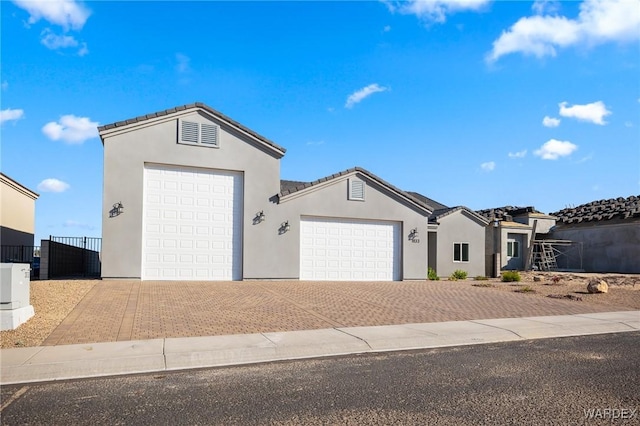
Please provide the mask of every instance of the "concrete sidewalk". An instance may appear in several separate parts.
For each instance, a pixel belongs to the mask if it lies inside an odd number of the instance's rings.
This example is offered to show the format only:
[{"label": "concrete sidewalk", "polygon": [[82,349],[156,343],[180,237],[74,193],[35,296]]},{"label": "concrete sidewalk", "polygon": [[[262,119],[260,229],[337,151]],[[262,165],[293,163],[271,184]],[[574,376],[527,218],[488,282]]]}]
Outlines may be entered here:
[{"label": "concrete sidewalk", "polygon": [[432,348],[533,339],[631,331],[640,331],[640,311],[626,311],[555,316],[528,317],[363,327],[352,327],[205,337],[170,338],[99,343],[5,349],[0,350],[1,364],[0,381],[1,385],[94,377],[213,367],[351,354]]}]

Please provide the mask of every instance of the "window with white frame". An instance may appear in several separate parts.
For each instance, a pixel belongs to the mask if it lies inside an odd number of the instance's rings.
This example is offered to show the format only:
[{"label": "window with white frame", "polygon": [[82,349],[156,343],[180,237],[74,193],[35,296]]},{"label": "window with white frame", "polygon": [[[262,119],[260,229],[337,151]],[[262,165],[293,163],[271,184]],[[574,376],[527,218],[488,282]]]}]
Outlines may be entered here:
[{"label": "window with white frame", "polygon": [[454,262],[469,262],[469,243],[454,243],[454,251],[453,256]]},{"label": "window with white frame", "polygon": [[520,254],[519,241],[508,241],[507,244],[507,256],[513,258],[519,258]]},{"label": "window with white frame", "polygon": [[218,135],[219,131],[219,126],[212,124],[200,123],[182,120],[179,120],[178,139],[178,143],[183,144],[196,145],[210,147],[219,147],[219,139]]},{"label": "window with white frame", "polygon": [[351,200],[364,201],[365,197],[365,185],[364,181],[356,179],[348,179],[348,199]]}]

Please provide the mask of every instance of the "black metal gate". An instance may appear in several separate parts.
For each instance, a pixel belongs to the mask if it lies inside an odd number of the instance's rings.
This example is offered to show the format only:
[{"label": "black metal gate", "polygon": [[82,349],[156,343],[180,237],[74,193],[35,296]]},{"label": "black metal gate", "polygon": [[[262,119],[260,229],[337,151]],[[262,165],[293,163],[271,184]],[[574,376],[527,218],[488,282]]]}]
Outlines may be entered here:
[{"label": "black metal gate", "polygon": [[101,275],[101,261],[100,257],[101,249],[101,238],[93,237],[60,237],[50,236],[48,244],[48,279],[77,277],[94,278],[99,278]]},{"label": "black metal gate", "polygon": [[26,263],[30,264],[31,270],[30,279],[34,280],[39,278],[40,268],[40,246],[33,246],[15,245],[11,246],[3,245],[0,248],[0,262],[5,263]]}]

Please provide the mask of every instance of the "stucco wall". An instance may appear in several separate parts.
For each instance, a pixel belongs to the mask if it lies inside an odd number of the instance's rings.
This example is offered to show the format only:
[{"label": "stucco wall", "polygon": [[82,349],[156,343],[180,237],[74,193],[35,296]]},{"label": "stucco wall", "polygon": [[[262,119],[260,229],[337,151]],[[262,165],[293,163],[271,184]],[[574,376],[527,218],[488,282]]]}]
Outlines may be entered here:
[{"label": "stucco wall", "polygon": [[582,261],[583,269],[587,272],[595,272],[640,273],[640,219],[631,219],[620,223],[613,223],[599,222],[594,225],[580,226],[558,226],[552,230],[551,238],[569,240],[582,243],[583,256]]},{"label": "stucco wall", "polygon": [[35,226],[35,202],[37,195],[22,188],[14,182],[4,176],[0,176],[0,225],[3,229],[2,236],[2,245],[33,245]]},{"label": "stucco wall", "polygon": [[[508,269],[515,269],[522,270],[525,266],[531,240],[532,230],[527,228],[515,227],[501,223],[500,230],[500,256],[501,270]],[[507,255],[508,251],[507,245],[510,235],[514,236],[520,244],[520,258],[517,262],[510,261]]]},{"label": "stucco wall", "polygon": [[[444,217],[438,220],[439,224],[437,232],[437,266],[436,270],[439,276],[443,277],[447,277],[458,269],[466,271],[469,277],[482,276],[486,275],[485,266],[485,226],[467,215],[463,210],[459,210]],[[469,262],[454,262],[454,243],[469,243]]]},{"label": "stucco wall", "polygon": [[[300,217],[352,218],[357,219],[393,221],[400,222],[402,270],[402,279],[425,279],[427,268],[427,248],[428,242],[426,213],[412,207],[391,192],[359,173],[342,176],[317,187],[285,198],[275,211],[275,215],[268,231],[276,234],[264,242],[266,250],[261,257],[255,257],[255,275],[244,275],[249,278],[259,277],[268,271],[276,278],[299,278],[300,264]],[[365,201],[348,200],[348,179],[354,176],[366,182]],[[288,220],[292,229],[285,234],[277,235],[279,224]],[[411,242],[407,236],[412,228],[417,228],[420,242]],[[266,221],[258,226],[266,225]]]},{"label": "stucco wall", "polygon": [[[252,225],[254,214],[263,209],[267,217],[273,217],[277,206],[269,199],[279,192],[279,158],[246,136],[205,114],[193,111],[189,111],[179,117],[201,123],[214,122],[220,125],[219,148],[184,145],[177,143],[178,115],[146,122],[132,131],[115,131],[104,134],[104,160],[102,277],[140,278],[141,274],[143,189],[144,163],[164,164],[225,170],[242,171],[244,180],[243,225],[243,270],[249,274],[253,267],[252,260],[263,256],[265,248],[277,250],[277,246],[265,245],[266,228]],[[109,211],[115,202],[122,202],[125,213],[110,218]]]}]

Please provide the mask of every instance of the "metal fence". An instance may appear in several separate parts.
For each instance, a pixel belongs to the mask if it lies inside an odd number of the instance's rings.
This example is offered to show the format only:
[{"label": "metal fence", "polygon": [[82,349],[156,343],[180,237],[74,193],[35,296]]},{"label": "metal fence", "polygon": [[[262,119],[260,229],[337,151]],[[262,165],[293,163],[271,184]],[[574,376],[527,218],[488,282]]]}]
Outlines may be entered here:
[{"label": "metal fence", "polygon": [[50,236],[48,243],[48,255],[47,270],[49,279],[78,277],[97,278],[101,277],[101,261],[100,256],[102,239],[95,237],[62,237]]},{"label": "metal fence", "polygon": [[8,245],[2,245],[0,248],[0,263],[26,263],[30,264],[31,270],[31,280],[39,279],[40,273],[40,246]]}]

